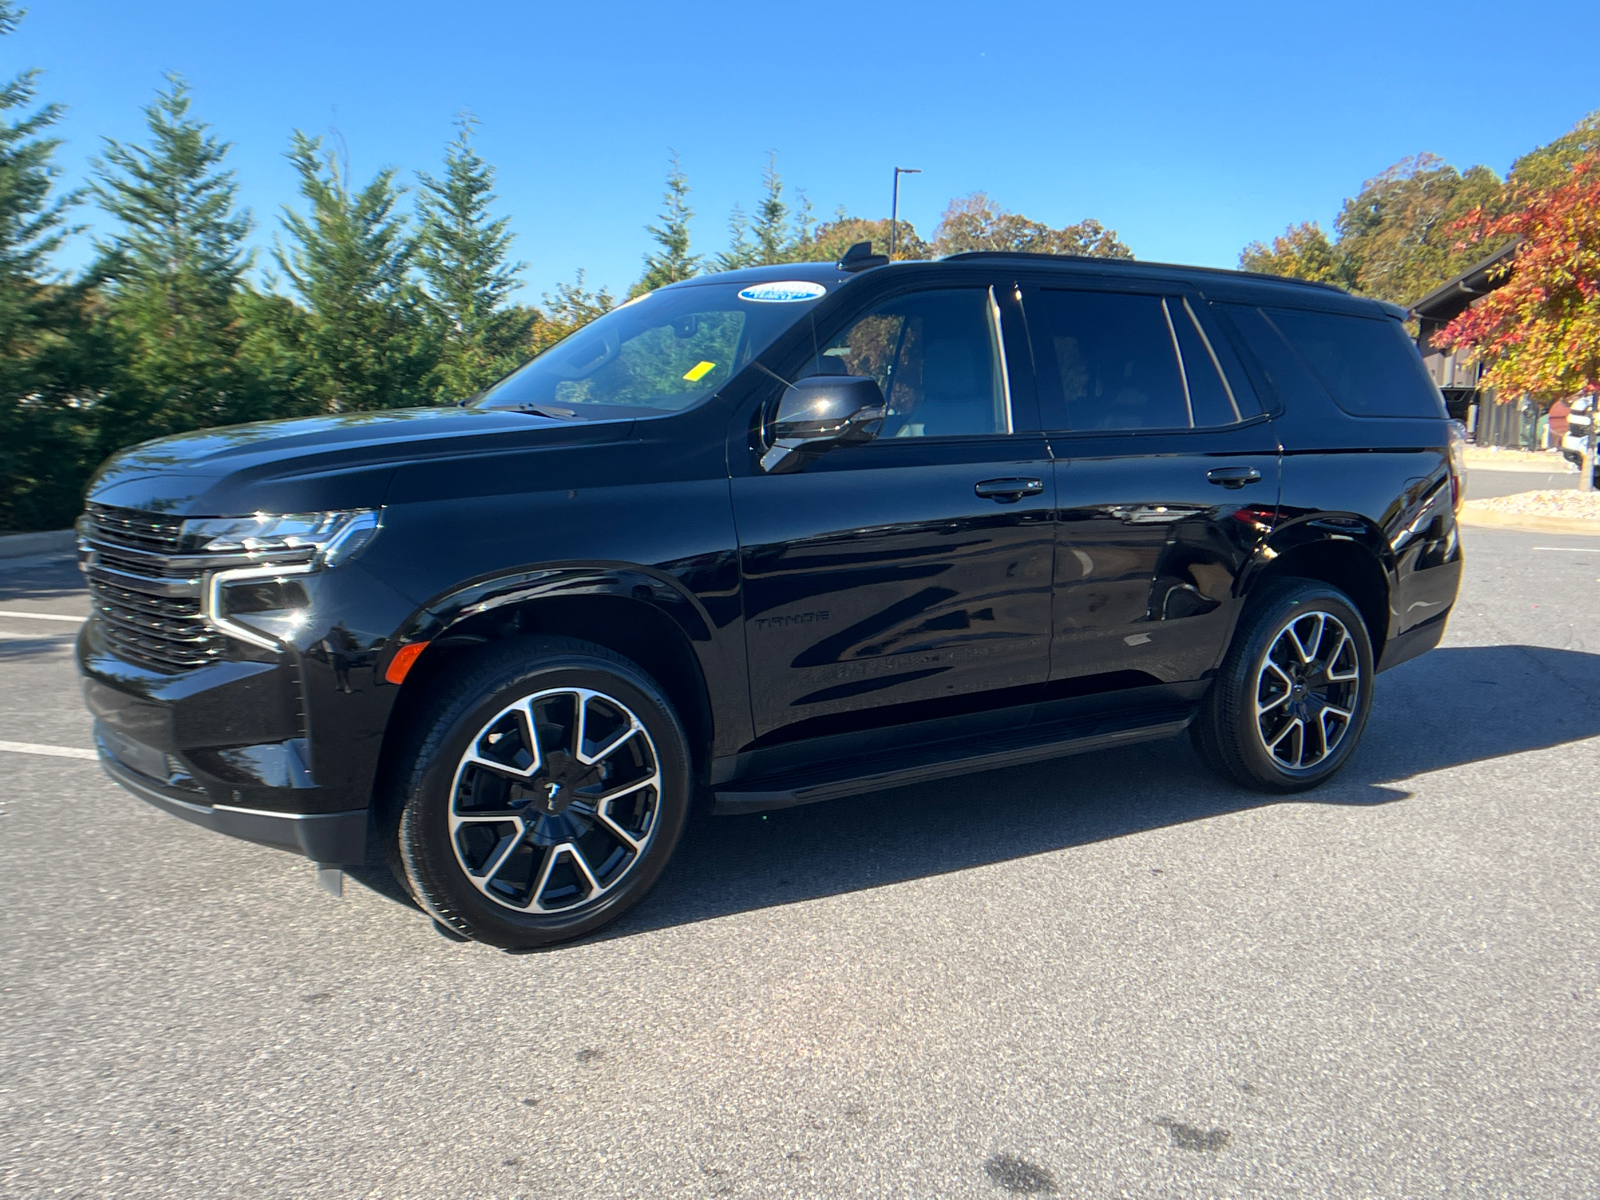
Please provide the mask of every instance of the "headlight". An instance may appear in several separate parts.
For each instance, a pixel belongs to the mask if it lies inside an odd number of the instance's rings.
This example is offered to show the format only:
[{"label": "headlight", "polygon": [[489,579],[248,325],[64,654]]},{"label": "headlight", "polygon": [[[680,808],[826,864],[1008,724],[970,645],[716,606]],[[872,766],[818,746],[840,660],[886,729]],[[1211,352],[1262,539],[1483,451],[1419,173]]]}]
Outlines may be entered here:
[{"label": "headlight", "polygon": [[258,513],[248,517],[195,519],[184,522],[184,546],[196,553],[241,552],[278,556],[300,551],[318,565],[330,565],[357,552],[378,532],[379,512],[371,509],[340,511],[278,515]]},{"label": "headlight", "polygon": [[229,636],[269,650],[281,650],[284,641],[306,625],[308,599],[304,589],[293,579],[336,564],[355,554],[375,536],[381,523],[378,510],[343,511],[279,515],[259,513],[251,517],[190,519],[184,523],[184,546],[192,553],[230,554],[242,564],[208,572],[201,598],[201,613],[210,625]]}]

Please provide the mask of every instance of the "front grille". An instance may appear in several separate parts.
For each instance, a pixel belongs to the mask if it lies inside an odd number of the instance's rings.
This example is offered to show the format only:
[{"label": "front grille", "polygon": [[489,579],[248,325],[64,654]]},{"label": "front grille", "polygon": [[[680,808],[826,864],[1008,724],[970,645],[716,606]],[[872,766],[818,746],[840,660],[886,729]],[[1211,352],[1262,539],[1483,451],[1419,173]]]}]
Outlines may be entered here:
[{"label": "front grille", "polygon": [[146,511],[91,504],[87,508],[91,526],[100,538],[137,549],[171,553],[180,550],[183,520],[179,518]]},{"label": "front grille", "polygon": [[86,532],[88,543],[84,566],[96,618],[109,648],[125,660],[165,673],[177,673],[214,662],[223,656],[226,640],[201,617],[200,594],[204,572],[192,558],[181,557],[182,519],[161,514],[90,504]]},{"label": "front grille", "polygon": [[204,665],[221,658],[225,640],[201,617],[199,596],[159,595],[118,584],[91,572],[88,582],[95,613],[102,623],[105,640],[121,657],[156,670],[175,672]]}]

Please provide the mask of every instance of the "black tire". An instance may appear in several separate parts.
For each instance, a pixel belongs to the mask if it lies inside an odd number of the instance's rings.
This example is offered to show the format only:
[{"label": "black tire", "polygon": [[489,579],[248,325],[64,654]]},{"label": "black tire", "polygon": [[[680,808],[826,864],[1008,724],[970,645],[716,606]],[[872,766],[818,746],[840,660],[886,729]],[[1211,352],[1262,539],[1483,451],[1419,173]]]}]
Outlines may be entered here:
[{"label": "black tire", "polygon": [[642,898],[656,881],[681,837],[691,798],[690,752],[681,722],[659,686],[638,666],[603,647],[567,638],[533,637],[484,646],[429,684],[435,697],[410,723],[392,774],[390,864],[426,911],[447,930],[505,949],[530,949],[583,936],[617,919]]},{"label": "black tire", "polygon": [[[1287,793],[1312,789],[1338,773],[1354,751],[1372,706],[1374,667],[1370,635],[1358,611],[1343,591],[1319,581],[1287,578],[1274,582],[1247,605],[1222,666],[1191,727],[1192,741],[1209,767],[1225,780],[1253,790]],[[1303,641],[1317,636],[1310,662],[1305,661]]]}]

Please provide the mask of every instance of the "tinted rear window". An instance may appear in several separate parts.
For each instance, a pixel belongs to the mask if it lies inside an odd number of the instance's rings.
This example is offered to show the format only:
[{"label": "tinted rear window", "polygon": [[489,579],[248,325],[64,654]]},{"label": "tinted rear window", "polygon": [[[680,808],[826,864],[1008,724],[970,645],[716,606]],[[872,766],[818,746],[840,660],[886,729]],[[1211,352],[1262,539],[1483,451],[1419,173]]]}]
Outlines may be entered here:
[{"label": "tinted rear window", "polygon": [[1169,322],[1159,296],[1103,292],[1043,290],[1030,308],[1030,325],[1047,356],[1054,358],[1054,377],[1065,412],[1064,427],[1075,430],[1170,429],[1191,425],[1185,388]]},{"label": "tinted rear window", "polygon": [[[1291,399],[1302,381],[1295,378],[1306,370],[1343,411],[1360,417],[1445,417],[1441,396],[1428,377],[1414,344],[1397,321],[1285,309],[1235,310],[1236,325],[1282,392]],[[1287,361],[1286,352],[1291,347],[1295,362]]]}]

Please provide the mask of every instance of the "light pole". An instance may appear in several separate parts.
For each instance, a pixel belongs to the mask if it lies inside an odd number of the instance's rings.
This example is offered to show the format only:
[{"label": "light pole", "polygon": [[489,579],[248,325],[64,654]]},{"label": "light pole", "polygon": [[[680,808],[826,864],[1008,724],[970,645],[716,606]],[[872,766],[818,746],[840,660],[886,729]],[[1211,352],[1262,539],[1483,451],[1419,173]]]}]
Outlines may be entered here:
[{"label": "light pole", "polygon": [[898,192],[898,183],[901,175],[921,173],[920,169],[901,168],[897,166],[894,170],[893,188],[891,214],[891,224],[888,256],[892,262],[894,258],[897,224]]}]

